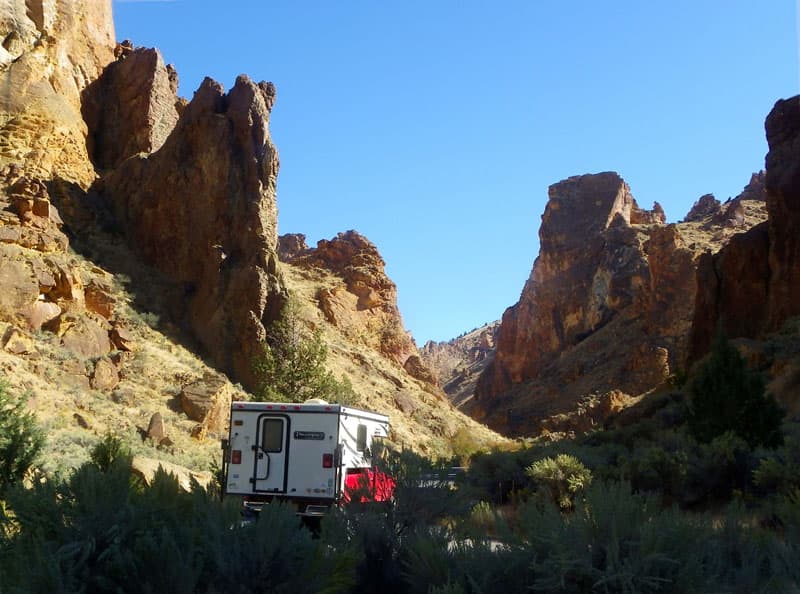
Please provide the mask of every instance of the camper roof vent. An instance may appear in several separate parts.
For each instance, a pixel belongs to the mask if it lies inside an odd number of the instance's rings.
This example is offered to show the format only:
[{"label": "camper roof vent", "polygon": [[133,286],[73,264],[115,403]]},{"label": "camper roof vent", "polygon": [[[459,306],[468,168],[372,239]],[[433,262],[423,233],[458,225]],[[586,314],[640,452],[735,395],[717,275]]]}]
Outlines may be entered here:
[{"label": "camper roof vent", "polygon": [[323,399],[317,398],[312,398],[307,400],[303,403],[308,404],[326,405],[329,403]]}]

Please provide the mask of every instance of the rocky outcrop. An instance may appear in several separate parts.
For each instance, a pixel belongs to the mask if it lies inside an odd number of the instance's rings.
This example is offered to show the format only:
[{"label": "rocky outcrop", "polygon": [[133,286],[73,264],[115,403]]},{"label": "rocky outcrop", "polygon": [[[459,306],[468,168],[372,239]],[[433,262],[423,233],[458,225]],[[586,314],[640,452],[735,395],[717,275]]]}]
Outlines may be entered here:
[{"label": "rocky outcrop", "polygon": [[443,342],[428,342],[419,350],[423,360],[433,371],[438,382],[443,388],[449,400],[458,408],[469,414],[471,410],[471,402],[478,378],[485,368],[494,359],[496,339],[500,324],[498,321],[475,329],[449,341]]},{"label": "rocky outcrop", "polygon": [[697,273],[697,303],[692,330],[689,363],[696,360],[708,351],[716,331],[721,328],[729,338],[741,337],[754,338],[778,329],[791,317],[800,315],[800,240],[796,232],[800,224],[800,95],[791,99],[778,101],[766,119],[765,126],[769,151],[766,157],[766,174],[754,176],[745,191],[746,196],[766,196],[768,222],[739,235],[717,254],[704,256]]},{"label": "rocky outcrop", "polygon": [[[396,286],[385,273],[385,264],[375,245],[355,231],[348,231],[331,240],[320,240],[316,248],[304,251],[286,261],[295,266],[308,269],[320,268],[332,273],[343,281],[340,286],[320,288],[317,295],[319,307],[327,320],[345,334],[374,349],[402,367],[411,356],[418,356],[417,350],[409,334],[404,330],[397,302]],[[420,378],[427,382],[429,372],[419,372]],[[411,365],[410,369],[417,369],[419,365]]]},{"label": "rocky outcrop", "polygon": [[[695,273],[700,256],[707,251],[716,251],[738,232],[765,220],[764,204],[758,200],[757,188],[749,187],[736,200],[720,205],[710,194],[699,199],[683,223],[665,225],[663,211],[641,212],[623,180],[614,172],[570,178],[551,187],[540,231],[541,251],[518,303],[505,312],[498,335],[496,355],[477,382],[475,411],[494,427],[517,432],[553,428],[548,418],[571,413],[585,398],[604,400],[614,390],[635,396],[657,386],[685,364],[694,311]],[[737,224],[729,224],[731,208],[741,217]]]},{"label": "rocky outcrop", "polygon": [[11,164],[19,166],[23,175],[43,180],[56,178],[71,181],[85,188],[94,180],[95,174],[86,150],[86,127],[80,115],[81,93],[114,58],[114,32],[110,0],[77,0],[73,2],[37,0],[8,0],[0,11],[0,35],[3,41],[0,51],[0,70],[4,78],[4,97],[0,112],[0,170]]},{"label": "rocky outcrop", "polygon": [[284,292],[277,271],[277,212],[275,191],[279,162],[268,132],[269,117],[276,93],[272,83],[255,83],[241,75],[227,95],[220,84],[206,78],[182,113],[171,134],[156,153],[131,156],[103,179],[99,189],[133,248],[149,264],[167,274],[184,289],[182,320],[219,368],[251,387],[255,384],[251,363],[266,335],[264,327],[277,317],[284,301]]},{"label": "rocky outcrop", "polygon": [[721,211],[721,203],[715,198],[713,194],[705,194],[698,199],[693,205],[689,212],[684,219],[684,222],[693,222],[700,221],[708,217],[716,216]]},{"label": "rocky outcrop", "polygon": [[800,95],[790,99],[778,101],[768,116],[765,125],[769,151],[766,157],[766,173],[767,207],[769,214],[769,267],[770,271],[767,330],[778,329],[785,320],[800,313],[800,238],[797,231],[800,226]]},{"label": "rocky outcrop", "polygon": [[549,188],[549,198],[540,229],[540,253],[518,303],[504,313],[499,333],[496,357],[481,378],[478,388],[478,396],[490,398],[531,377],[558,352],[608,323],[621,309],[631,304],[635,288],[649,282],[646,265],[636,232],[628,225],[635,203],[627,185],[615,172],[571,177]]},{"label": "rocky outcrop", "polygon": [[106,68],[102,75],[84,91],[82,108],[83,116],[91,133],[88,139],[89,154],[96,167],[103,169],[114,168],[127,158],[138,153],[152,153],[160,148],[178,121],[177,98],[177,75],[173,67],[165,65],[157,49],[139,48],[120,53],[120,57]]},{"label": "rocky outcrop", "polygon": [[279,237],[278,244],[278,255],[281,262],[289,262],[304,254],[310,249],[306,242],[306,238],[304,234],[284,234]]}]

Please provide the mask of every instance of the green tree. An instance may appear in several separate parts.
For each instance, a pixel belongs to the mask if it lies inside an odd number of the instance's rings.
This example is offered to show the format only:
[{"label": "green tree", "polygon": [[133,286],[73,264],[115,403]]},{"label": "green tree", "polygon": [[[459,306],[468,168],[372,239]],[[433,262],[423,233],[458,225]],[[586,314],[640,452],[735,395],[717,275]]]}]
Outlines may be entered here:
[{"label": "green tree", "polygon": [[784,414],[772,395],[766,395],[764,381],[759,373],[749,370],[736,348],[720,332],[716,337],[710,354],[688,383],[689,396],[688,425],[690,432],[698,441],[706,443],[730,430],[746,441],[751,448],[760,445],[776,447],[784,443],[780,425]]},{"label": "green tree", "polygon": [[26,398],[13,399],[9,393],[6,385],[0,382],[0,499],[9,485],[21,480],[36,459],[44,445],[45,439],[44,433],[37,426],[34,415],[25,410]]},{"label": "green tree", "polygon": [[328,352],[319,329],[309,333],[299,316],[297,304],[290,300],[284,307],[279,318],[268,327],[266,341],[260,354],[252,363],[259,382],[254,396],[258,401],[301,402],[313,398],[344,404],[351,404],[357,399],[351,383],[345,376],[339,381],[325,366]]}]

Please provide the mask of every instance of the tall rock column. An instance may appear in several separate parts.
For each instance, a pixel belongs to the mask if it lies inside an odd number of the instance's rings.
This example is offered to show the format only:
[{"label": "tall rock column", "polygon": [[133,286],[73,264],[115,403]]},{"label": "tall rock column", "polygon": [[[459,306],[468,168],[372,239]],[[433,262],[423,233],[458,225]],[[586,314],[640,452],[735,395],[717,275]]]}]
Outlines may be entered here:
[{"label": "tall rock column", "polygon": [[730,337],[756,338],[766,332],[777,330],[790,317],[800,315],[800,239],[796,230],[800,227],[800,95],[787,100],[778,100],[766,119],[765,125],[769,151],[767,155],[765,180],[768,221],[738,236],[716,254],[706,256],[697,270],[697,295],[688,360],[689,364],[703,356],[709,349],[715,332],[720,328]]},{"label": "tall rock column", "polygon": [[800,238],[797,233],[800,226],[800,95],[790,99],[778,101],[766,119],[765,126],[769,151],[766,157],[766,171],[767,206],[769,214],[769,266],[771,274],[769,285],[769,310],[768,329],[775,330],[789,317],[800,314]]},{"label": "tall rock column", "polygon": [[478,397],[493,396],[509,389],[512,385],[533,377],[541,366],[566,346],[575,343],[581,335],[595,330],[609,321],[621,307],[631,303],[630,281],[642,266],[640,251],[628,224],[632,213],[638,209],[627,185],[617,173],[608,172],[592,175],[574,176],[549,187],[549,198],[540,229],[540,253],[518,302],[504,313],[498,336],[496,357],[481,377],[478,386]]},{"label": "tall rock column", "polygon": [[277,227],[276,182],[279,166],[278,153],[269,136],[269,117],[276,93],[272,83],[255,83],[245,76],[239,76],[229,94],[215,80],[205,79],[158,152],[130,157],[103,179],[102,192],[125,232],[130,244],[148,263],[167,273],[185,288],[184,322],[219,367],[249,387],[254,384],[251,362],[265,337],[265,326],[278,316],[286,294],[276,269]]}]

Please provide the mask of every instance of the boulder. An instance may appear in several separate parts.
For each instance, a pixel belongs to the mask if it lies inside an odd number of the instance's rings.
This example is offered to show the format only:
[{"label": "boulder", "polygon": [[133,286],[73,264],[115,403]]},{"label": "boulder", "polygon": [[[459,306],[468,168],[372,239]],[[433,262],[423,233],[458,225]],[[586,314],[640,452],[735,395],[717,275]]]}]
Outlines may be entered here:
[{"label": "boulder", "polygon": [[119,384],[119,375],[116,366],[107,358],[102,358],[96,361],[90,384],[93,389],[105,392],[113,390]]},{"label": "boulder", "polygon": [[36,348],[33,338],[18,328],[10,326],[2,338],[2,344],[3,350],[15,355],[27,355],[36,352]]},{"label": "boulder", "polygon": [[30,307],[29,320],[31,329],[35,330],[39,330],[43,325],[48,323],[57,318],[62,312],[61,307],[55,303],[43,300],[38,300]]},{"label": "boulder", "polygon": [[85,286],[84,293],[85,305],[87,309],[99,315],[108,320],[112,318],[116,304],[116,299],[113,295],[113,287],[111,282],[106,279],[95,277]]},{"label": "boulder", "polygon": [[172,463],[141,456],[134,456],[132,463],[132,471],[143,480],[146,485],[151,485],[157,472],[161,470],[175,477],[176,480],[181,489],[187,492],[191,491],[193,482],[204,488],[208,487],[214,479],[212,473],[207,471],[194,471],[185,467]]},{"label": "boulder", "polygon": [[128,352],[134,350],[134,337],[130,330],[119,324],[114,324],[110,332],[110,338],[115,348],[119,350]]},{"label": "boulder", "polygon": [[198,422],[205,428],[205,432],[210,432],[223,435],[227,429],[232,397],[229,383],[221,378],[206,374],[202,379],[183,387],[180,396],[182,409],[190,419]]},{"label": "boulder", "polygon": [[156,412],[151,416],[146,433],[146,437],[152,440],[158,444],[167,436],[166,429],[161,413]]},{"label": "boulder", "polygon": [[11,321],[27,322],[31,311],[39,296],[39,285],[29,263],[23,259],[17,257],[19,253],[16,249],[7,248],[0,246],[0,306],[0,319]]},{"label": "boulder", "polygon": [[83,358],[93,358],[100,357],[108,353],[111,349],[108,331],[97,321],[85,316],[71,315],[62,316],[49,325],[49,329],[60,336],[63,347]]}]

